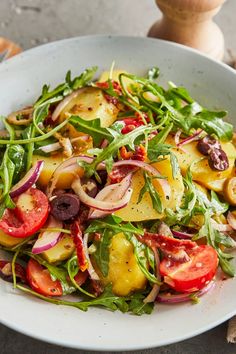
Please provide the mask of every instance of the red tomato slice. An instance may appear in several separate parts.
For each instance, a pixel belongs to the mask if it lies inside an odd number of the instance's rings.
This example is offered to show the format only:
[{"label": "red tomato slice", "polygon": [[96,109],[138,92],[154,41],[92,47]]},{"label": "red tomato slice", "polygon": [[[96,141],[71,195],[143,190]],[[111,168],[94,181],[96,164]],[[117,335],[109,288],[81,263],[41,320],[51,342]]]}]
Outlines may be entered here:
[{"label": "red tomato slice", "polygon": [[40,265],[36,260],[30,259],[27,265],[26,271],[27,273],[27,279],[31,288],[35,291],[43,295],[48,296],[59,296],[63,295],[63,292],[61,284],[59,280],[57,280],[53,281],[48,270]]},{"label": "red tomato slice", "polygon": [[178,262],[165,258],[161,261],[160,268],[160,272],[163,277],[164,275],[164,282],[166,283],[175,290],[179,292],[192,292],[197,291],[204,287],[215,275],[218,264],[218,259],[216,251],[210,246],[206,245],[202,245],[187,251],[190,260],[186,262]]},{"label": "red tomato slice", "polygon": [[17,197],[13,199],[16,206],[14,209],[6,209],[3,216],[0,220],[0,229],[9,235],[15,237],[19,238],[23,238],[28,237],[36,232],[43,226],[47,219],[49,212],[49,205],[47,196],[41,191],[35,188],[30,188],[29,190]]}]

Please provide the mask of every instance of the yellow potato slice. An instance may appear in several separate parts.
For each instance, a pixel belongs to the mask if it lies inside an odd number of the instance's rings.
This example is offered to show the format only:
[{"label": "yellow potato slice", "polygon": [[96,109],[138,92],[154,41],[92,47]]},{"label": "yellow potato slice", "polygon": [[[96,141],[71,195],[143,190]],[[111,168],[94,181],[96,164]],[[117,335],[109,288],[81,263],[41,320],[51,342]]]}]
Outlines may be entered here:
[{"label": "yellow potato slice", "polygon": [[[200,161],[197,161],[203,157],[205,157],[197,150],[197,142],[191,142],[191,143],[184,145],[183,148],[186,152],[185,152],[180,149],[175,149],[174,152],[177,157],[181,170],[182,174],[185,174],[189,166],[195,161],[197,162],[193,164],[191,169],[193,180],[204,186],[209,189],[213,190],[217,192],[222,192],[223,188],[224,181],[233,173],[234,166],[234,162],[236,157],[236,150],[232,143],[228,142],[221,142],[222,148],[227,155],[229,160],[229,168],[224,171],[218,171],[212,170],[209,166],[207,158]],[[169,135],[165,143],[175,146],[174,138]]]},{"label": "yellow potato slice", "polygon": [[[34,164],[39,160],[44,160],[44,166],[40,174],[40,176],[37,183],[42,188],[46,188],[51,178],[53,173],[58,166],[64,161],[64,157],[60,154],[56,155],[52,155],[51,157],[44,157],[36,155],[33,156],[33,160],[32,163]],[[66,189],[71,187],[72,182],[75,177],[74,173],[67,171],[62,171],[56,186],[59,189]],[[80,176],[84,175],[83,174],[83,169],[78,166],[76,173]]]},{"label": "yellow potato slice", "polygon": [[109,272],[107,278],[104,280],[105,284],[112,283],[113,293],[120,296],[125,296],[133,292],[144,288],[147,281],[144,275],[140,269],[135,258],[133,251],[133,247],[131,243],[127,240],[123,233],[119,233],[113,237],[111,243],[109,247]]},{"label": "yellow potato slice", "polygon": [[118,110],[114,104],[108,102],[104,96],[102,90],[96,88],[88,87],[83,90],[78,96],[71,100],[62,112],[60,116],[61,121],[68,117],[72,115],[77,115],[87,121],[95,119],[100,118],[102,127],[109,127],[116,119],[118,112]]},{"label": "yellow potato slice", "polygon": [[[156,219],[160,219],[164,217],[164,214],[160,214],[154,209],[152,205],[152,201],[149,193],[145,193],[140,203],[137,203],[139,198],[140,191],[144,185],[143,171],[139,170],[134,175],[132,179],[132,184],[133,192],[130,201],[126,207],[114,213],[125,221],[140,221]],[[184,191],[184,187],[182,177],[180,173],[178,173],[175,179],[173,179],[171,166],[169,158],[165,160],[152,164],[162,175],[166,177],[171,187],[171,196],[169,201],[164,196],[161,188],[157,180],[153,179],[153,185],[154,185],[162,200],[163,210],[166,208],[170,208],[174,210],[180,205],[183,195]]]},{"label": "yellow potato slice", "polygon": [[60,240],[55,246],[48,250],[42,253],[43,258],[49,263],[53,263],[60,262],[67,259],[71,256],[75,249],[74,243],[72,237],[69,235],[64,234]]},{"label": "yellow potato slice", "polygon": [[20,243],[25,239],[22,238],[18,238],[10,236],[6,234],[1,230],[0,231],[0,245],[11,248],[11,247],[15,246]]}]

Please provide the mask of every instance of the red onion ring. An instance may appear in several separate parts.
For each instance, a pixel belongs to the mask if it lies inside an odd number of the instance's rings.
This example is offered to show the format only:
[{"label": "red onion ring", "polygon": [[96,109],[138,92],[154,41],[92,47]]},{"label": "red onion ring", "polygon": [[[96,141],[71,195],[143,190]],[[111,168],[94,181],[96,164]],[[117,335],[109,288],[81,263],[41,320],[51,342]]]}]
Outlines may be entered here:
[{"label": "red onion ring", "polygon": [[37,161],[35,165],[31,168],[21,180],[11,189],[10,194],[11,198],[17,197],[18,196],[26,191],[30,188],[35,184],[39,177],[41,172],[44,165],[44,161]]},{"label": "red onion ring", "polygon": [[[164,294],[163,292],[163,294],[159,294],[156,299],[157,303],[158,302],[169,304],[172,304],[190,301],[192,301],[190,295],[195,293],[186,293],[173,295]],[[215,286],[215,282],[213,281],[211,281],[203,288],[194,294],[196,294],[197,297],[200,297],[205,294],[209,291],[213,289]]]},{"label": "red onion ring", "polygon": [[178,148],[179,147],[183,145],[185,145],[193,141],[197,140],[199,136],[203,131],[204,130],[200,130],[196,132],[193,135],[188,137],[177,144]]},{"label": "red onion ring", "polygon": [[[154,176],[161,176],[160,172],[155,168],[151,165],[142,161],[134,160],[130,160],[132,159],[128,160],[121,160],[113,164],[113,167],[115,167],[127,165],[135,166],[143,169],[148,172]],[[166,199],[170,199],[171,193],[171,188],[169,182],[165,179],[157,179],[156,181],[158,182],[161,187],[163,192]]]},{"label": "red onion ring", "polygon": [[[84,190],[82,186],[81,181],[79,177],[77,177],[73,182],[71,186],[74,191],[79,197],[81,201],[83,203],[91,208],[98,210],[109,212],[113,212],[122,208],[126,206],[128,203],[131,197],[132,193],[132,189],[128,187],[128,189],[124,196],[119,200],[113,201],[115,202],[101,201],[96,199],[89,196]],[[112,187],[112,184],[111,186],[108,187]]]},{"label": "red onion ring", "polygon": [[229,224],[230,227],[234,230],[236,230],[236,218],[232,212],[228,212],[227,216],[227,220]]},{"label": "red onion ring", "polygon": [[64,109],[70,102],[70,101],[76,97],[86,89],[83,88],[81,88],[77,90],[72,92],[71,94],[67,96],[58,104],[51,117],[52,121],[56,121],[59,116]]},{"label": "red onion ring", "polygon": [[171,230],[172,234],[176,237],[182,239],[191,239],[194,235],[195,234],[191,234],[178,231],[174,230]]},{"label": "red onion ring", "polygon": [[[75,172],[75,171],[79,166],[77,162],[79,159],[79,161],[83,161],[89,163],[91,163],[94,159],[93,157],[85,155],[79,155],[70,158],[62,162],[55,170],[49,182],[49,186],[47,192],[47,194],[49,198],[51,197],[54,190],[58,181],[60,174],[66,170],[68,171]],[[105,164],[102,163],[98,165],[98,170],[101,169],[105,169]]]},{"label": "red onion ring", "polygon": [[[34,245],[32,249],[32,253],[34,254],[38,254],[43,252],[53,247],[57,244],[59,240],[61,235],[61,231],[52,231],[48,230],[40,234]],[[57,228],[61,229],[63,226],[62,222],[57,220],[51,216],[50,217],[47,223],[46,228]]]},{"label": "red onion ring", "polygon": [[[114,184],[105,186],[96,196],[95,199],[100,201],[109,202],[115,202],[118,200],[122,199],[125,195],[130,187],[132,174],[130,172],[121,182]],[[104,217],[110,213],[108,212],[104,212],[92,209],[90,209],[89,216],[87,217],[91,219]]]},{"label": "red onion ring", "polygon": [[[150,292],[143,301],[145,303],[147,303],[154,302],[156,299],[160,289],[160,284],[159,286],[156,282],[153,286],[151,291]],[[158,252],[156,248],[152,248],[152,252],[153,250],[156,266],[156,274],[155,274],[158,281],[161,282],[161,278],[159,269],[160,267],[160,260]]]}]

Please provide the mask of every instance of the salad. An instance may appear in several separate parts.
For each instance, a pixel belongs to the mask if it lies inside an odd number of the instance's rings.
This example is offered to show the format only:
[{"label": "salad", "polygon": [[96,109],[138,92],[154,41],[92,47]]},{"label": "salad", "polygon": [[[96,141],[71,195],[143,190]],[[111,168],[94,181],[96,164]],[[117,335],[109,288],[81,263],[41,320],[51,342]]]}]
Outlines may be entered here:
[{"label": "salad", "polygon": [[236,175],[235,164],[236,152],[232,125],[223,119],[228,112],[207,110],[194,100],[186,89],[169,82],[167,90],[158,84],[159,69],[155,67],[149,70],[145,78],[112,68],[95,80],[96,68],[92,67],[73,79],[68,71],[64,82],[52,90],[45,85],[40,96],[34,104],[0,118],[4,127],[0,132],[1,163],[0,168],[0,245],[7,257],[0,256],[0,274],[3,279],[12,282],[14,288],[48,302],[70,306],[86,311],[90,306],[101,306],[113,311],[118,310],[139,315],[151,313],[155,304],[162,303],[170,304],[187,301],[197,303],[200,297],[215,286],[216,276],[225,279],[236,275],[232,262],[236,232]]}]

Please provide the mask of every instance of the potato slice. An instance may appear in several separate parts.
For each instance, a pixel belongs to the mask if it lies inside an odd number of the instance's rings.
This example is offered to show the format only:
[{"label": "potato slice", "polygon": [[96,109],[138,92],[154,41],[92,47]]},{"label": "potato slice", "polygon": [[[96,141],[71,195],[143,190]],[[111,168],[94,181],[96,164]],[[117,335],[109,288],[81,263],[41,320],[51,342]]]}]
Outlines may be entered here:
[{"label": "potato slice", "polygon": [[60,262],[67,259],[71,256],[75,249],[74,243],[72,238],[70,235],[64,234],[60,240],[55,246],[48,250],[42,253],[43,258],[49,263],[53,263]]},{"label": "potato slice", "polygon": [[[180,149],[175,149],[174,152],[176,154],[182,173],[185,174],[189,166],[195,161],[196,161],[191,168],[193,180],[204,186],[209,189],[213,190],[217,192],[222,192],[223,188],[224,181],[233,173],[234,163],[236,156],[236,150],[232,143],[228,142],[221,142],[222,149],[224,150],[228,157],[229,161],[229,168],[224,171],[215,171],[210,168],[208,163],[207,158],[197,162],[200,158],[205,157],[198,151],[197,146],[197,142],[191,142],[191,143],[184,145],[183,148],[186,152],[185,152]],[[174,138],[169,135],[165,143],[175,146]]]},{"label": "potato slice", "polygon": [[[33,156],[33,160],[32,163],[34,164],[39,160],[44,160],[44,166],[40,174],[40,176],[37,183],[42,188],[46,188],[51,178],[53,173],[58,166],[63,162],[64,158],[61,154],[56,154],[58,155],[53,155],[50,157],[44,157],[36,155]],[[62,171],[57,184],[57,188],[60,189],[66,189],[71,187],[71,184],[75,176],[72,172],[66,171]],[[76,173],[80,176],[84,175],[83,174],[83,169],[78,166]]]},{"label": "potato slice", "polygon": [[105,284],[112,283],[113,293],[120,296],[125,296],[133,292],[144,288],[147,281],[144,275],[140,269],[138,265],[135,257],[133,251],[133,247],[131,243],[127,240],[123,233],[119,233],[113,237],[111,243],[109,247],[109,272],[107,278],[104,280]]},{"label": "potato slice", "polygon": [[23,241],[25,239],[13,237],[6,234],[1,230],[0,231],[0,245],[11,248],[11,247],[15,246]]},{"label": "potato slice", "polygon": [[104,96],[102,90],[97,88],[89,87],[83,90],[78,96],[71,100],[62,112],[60,116],[61,121],[65,119],[72,115],[78,115],[82,118],[87,121],[92,120],[96,118],[100,118],[102,127],[109,127],[116,119],[118,112],[117,107],[111,103],[108,102]]},{"label": "potato slice", "polygon": [[[153,207],[151,198],[149,194],[145,193],[140,203],[137,203],[139,198],[140,191],[144,185],[143,171],[139,170],[134,175],[132,179],[132,184],[133,192],[130,201],[126,207],[114,213],[125,221],[140,221],[156,219],[160,219],[164,217],[164,214],[159,214]],[[180,173],[173,179],[171,166],[169,158],[165,160],[152,164],[162,175],[166,177],[171,187],[171,196],[170,200],[165,199],[162,190],[159,185],[157,180],[153,179],[153,183],[160,196],[162,201],[163,209],[170,208],[174,210],[180,205],[183,195],[184,191],[184,187],[182,177]]]}]

